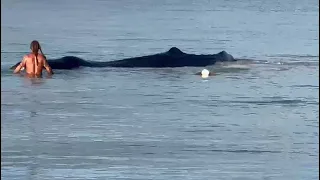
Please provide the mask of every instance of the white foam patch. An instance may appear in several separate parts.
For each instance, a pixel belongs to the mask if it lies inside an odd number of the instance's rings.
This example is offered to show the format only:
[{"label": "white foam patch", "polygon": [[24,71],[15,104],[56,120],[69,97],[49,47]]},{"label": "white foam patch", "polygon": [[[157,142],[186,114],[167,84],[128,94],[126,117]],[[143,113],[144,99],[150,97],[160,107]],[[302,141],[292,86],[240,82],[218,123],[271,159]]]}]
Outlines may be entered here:
[{"label": "white foam patch", "polygon": [[232,64],[224,66],[224,67],[228,68],[243,69],[250,69],[250,66],[249,65],[237,64]]}]

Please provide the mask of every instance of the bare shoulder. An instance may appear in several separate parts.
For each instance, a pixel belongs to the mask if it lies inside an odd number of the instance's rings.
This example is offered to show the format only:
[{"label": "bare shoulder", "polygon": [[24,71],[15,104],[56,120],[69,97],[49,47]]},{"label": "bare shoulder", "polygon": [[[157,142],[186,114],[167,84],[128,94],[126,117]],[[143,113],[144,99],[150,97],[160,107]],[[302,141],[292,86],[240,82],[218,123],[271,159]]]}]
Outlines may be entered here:
[{"label": "bare shoulder", "polygon": [[27,60],[32,58],[32,55],[31,54],[27,54],[23,56],[23,61],[27,61]]},{"label": "bare shoulder", "polygon": [[39,54],[38,56],[40,59],[45,61],[46,60],[47,60],[46,56],[42,55],[44,54]]},{"label": "bare shoulder", "polygon": [[32,54],[26,54],[26,56],[25,54],[23,58],[25,59],[30,58],[32,58]]},{"label": "bare shoulder", "polygon": [[44,55],[40,54],[38,54],[38,59],[41,61],[46,61],[46,57]]},{"label": "bare shoulder", "polygon": [[38,54],[39,57],[45,59],[47,58],[42,54]]}]

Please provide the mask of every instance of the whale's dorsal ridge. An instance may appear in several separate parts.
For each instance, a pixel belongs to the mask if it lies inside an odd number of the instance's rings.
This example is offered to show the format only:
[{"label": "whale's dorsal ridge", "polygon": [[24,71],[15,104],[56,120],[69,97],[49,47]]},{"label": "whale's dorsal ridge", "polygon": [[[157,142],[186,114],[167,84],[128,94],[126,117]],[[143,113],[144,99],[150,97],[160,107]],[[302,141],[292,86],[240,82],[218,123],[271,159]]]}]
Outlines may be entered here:
[{"label": "whale's dorsal ridge", "polygon": [[175,47],[171,47],[169,51],[168,52],[168,53],[173,54],[183,54],[183,53],[179,48]]},{"label": "whale's dorsal ridge", "polygon": [[219,54],[223,57],[223,59],[226,61],[235,61],[234,57],[225,51],[224,50],[218,53]]}]

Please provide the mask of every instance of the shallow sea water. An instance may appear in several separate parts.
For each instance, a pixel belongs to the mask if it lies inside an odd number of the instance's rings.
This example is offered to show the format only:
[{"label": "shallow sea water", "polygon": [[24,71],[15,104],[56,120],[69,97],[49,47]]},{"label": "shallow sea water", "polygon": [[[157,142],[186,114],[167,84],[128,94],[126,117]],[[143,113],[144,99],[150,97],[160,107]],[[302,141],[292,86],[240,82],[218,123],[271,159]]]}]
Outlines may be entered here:
[{"label": "shallow sea water", "polygon": [[[319,179],[319,110],[319,35],[319,2],[314,0],[292,1],[206,1],[177,0],[171,1],[113,1],[85,0],[53,1],[41,1],[3,0],[1,6],[1,178],[6,179],[194,179]],[[224,50],[240,59],[250,59],[248,68],[224,66],[207,67],[218,74],[205,80],[193,74],[203,68],[126,69],[122,68],[84,68],[70,71],[56,70],[54,77],[34,80],[12,75],[8,68],[19,60],[28,50],[29,43],[34,39],[39,40],[47,57],[52,58],[73,55],[89,60],[106,61],[163,52],[174,46],[187,53],[210,54]]]}]

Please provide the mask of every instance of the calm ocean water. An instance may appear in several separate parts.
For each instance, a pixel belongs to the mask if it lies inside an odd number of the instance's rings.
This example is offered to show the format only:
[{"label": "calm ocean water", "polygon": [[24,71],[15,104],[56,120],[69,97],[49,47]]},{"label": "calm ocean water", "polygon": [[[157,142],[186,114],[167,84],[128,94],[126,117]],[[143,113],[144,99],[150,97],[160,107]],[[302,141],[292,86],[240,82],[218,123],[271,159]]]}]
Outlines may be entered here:
[{"label": "calm ocean water", "polygon": [[[6,179],[156,179],[223,179],[310,180],[319,178],[319,49],[319,1],[313,0],[254,1],[190,0],[152,1],[112,0],[108,1],[96,0],[41,1],[37,0],[2,0],[1,6],[1,178]],[[52,58],[73,55],[89,60],[105,61],[164,52],[174,45],[185,52],[200,54],[217,53],[224,50],[236,57],[254,60],[247,69],[224,66],[211,67],[218,75],[207,79],[202,79],[194,74],[203,68],[143,69],[107,68],[103,69],[85,68],[69,71],[56,70],[56,74],[50,79],[30,80],[13,75],[8,68],[20,60],[23,55],[29,51],[29,43],[34,39],[39,40],[47,57]]]}]

